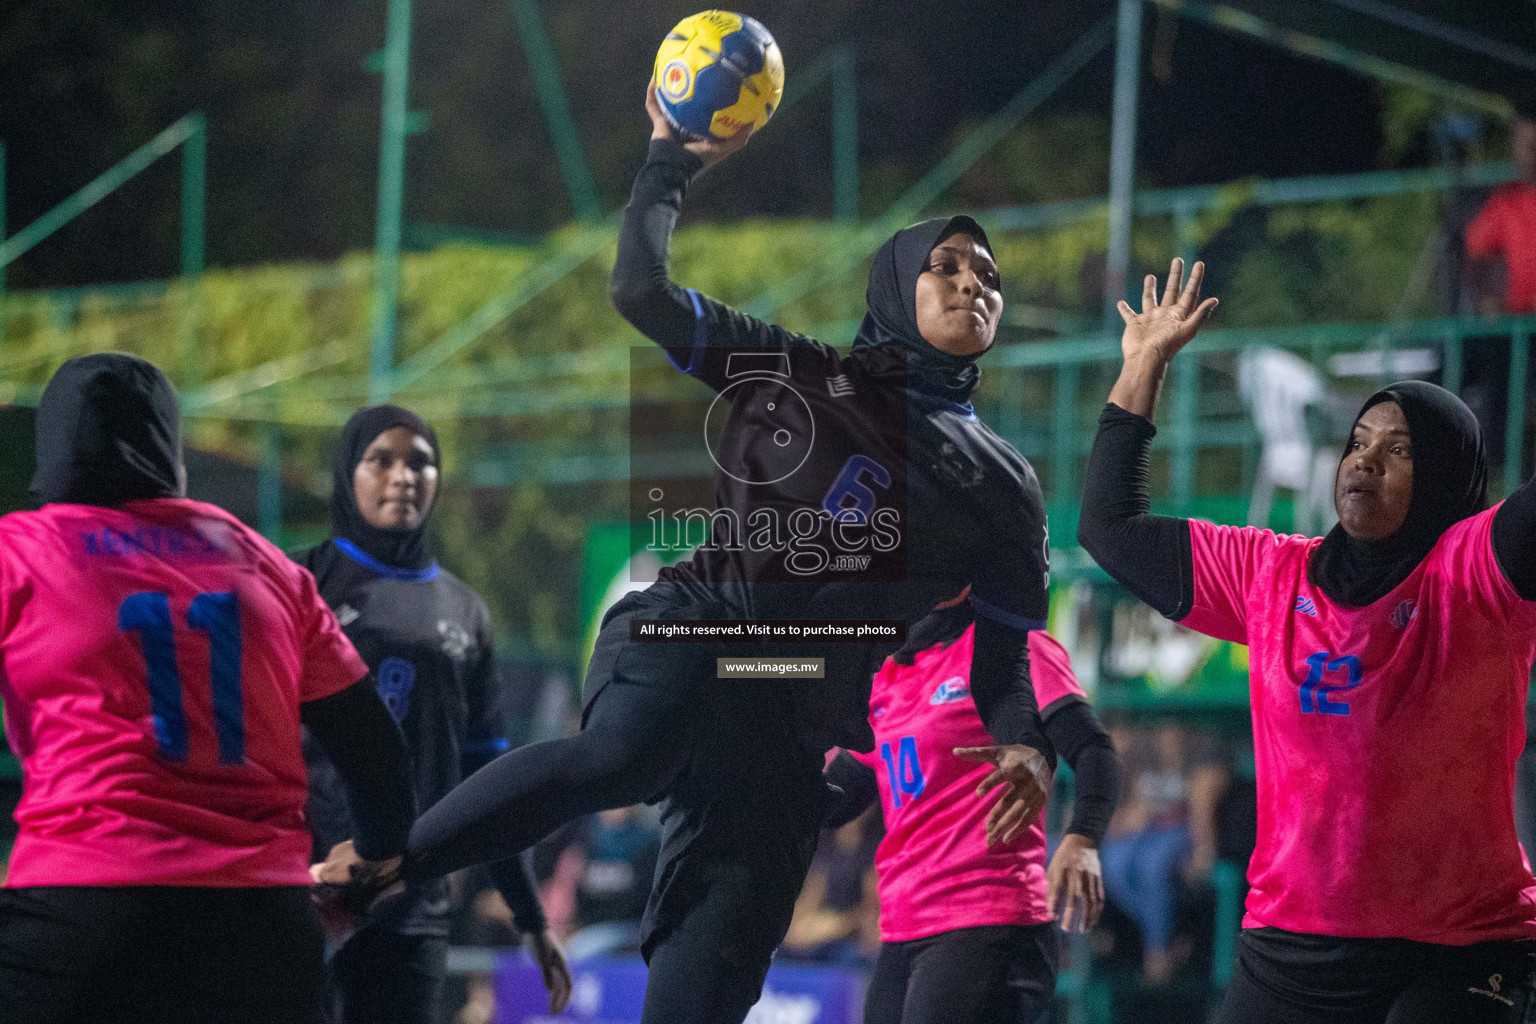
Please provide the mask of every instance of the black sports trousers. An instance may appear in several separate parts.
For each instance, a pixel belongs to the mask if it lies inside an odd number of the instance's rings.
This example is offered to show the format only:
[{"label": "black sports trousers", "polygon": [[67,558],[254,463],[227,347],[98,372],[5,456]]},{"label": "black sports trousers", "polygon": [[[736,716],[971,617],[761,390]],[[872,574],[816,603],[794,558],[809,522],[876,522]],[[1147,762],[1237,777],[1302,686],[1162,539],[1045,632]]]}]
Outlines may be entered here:
[{"label": "black sports trousers", "polygon": [[324,1024],[323,933],[304,887],[227,888],[144,886],[0,888],[0,1021],[10,1024]]},{"label": "black sports trousers", "polygon": [[329,963],[335,1024],[438,1024],[439,1004],[446,973],[447,937],[432,935],[405,934],[374,924],[361,929],[349,938]]},{"label": "black sports trousers", "polygon": [[756,1000],[773,953],[787,929],[829,805],[822,751],[806,741],[801,728],[802,701],[816,699],[821,680],[718,679],[716,656],[751,652],[705,644],[636,642],[629,637],[631,619],[706,619],[723,617],[717,607],[666,600],[655,589],[625,596],[607,614],[588,665],[582,732],[574,736],[520,748],[492,761],[423,815],[413,830],[407,870],[428,878],[473,863],[506,858],[582,814],[662,799],[662,847],[642,928],[642,952],[651,966],[643,1024],[729,1024],[740,1021]]},{"label": "black sports trousers", "polygon": [[864,1023],[873,1024],[1033,1024],[1053,998],[1059,959],[1059,944],[1052,923],[1033,925],[1008,925],[961,928],[913,940],[882,944],[865,1000]]},{"label": "black sports trousers", "polygon": [[1219,1024],[1523,1024],[1532,1019],[1532,980],[1536,965],[1536,941],[1494,941],[1459,947],[1392,939],[1355,939],[1299,934],[1271,928],[1245,929],[1239,938],[1237,967],[1216,1020]]}]

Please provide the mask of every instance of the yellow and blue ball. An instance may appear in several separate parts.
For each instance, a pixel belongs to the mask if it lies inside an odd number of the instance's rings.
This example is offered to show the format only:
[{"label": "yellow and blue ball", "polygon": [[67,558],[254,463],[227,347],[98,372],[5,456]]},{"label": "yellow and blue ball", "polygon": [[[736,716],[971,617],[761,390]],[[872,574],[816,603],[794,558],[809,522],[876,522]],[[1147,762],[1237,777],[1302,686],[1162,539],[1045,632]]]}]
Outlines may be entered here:
[{"label": "yellow and blue ball", "polygon": [[762,128],[779,104],[783,93],[784,69],[781,52],[768,30],[753,18],[727,11],[709,10],[685,18],[665,37],[656,57],[654,76],[659,104],[672,125],[686,136],[699,139],[706,137],[729,138],[747,126]]}]

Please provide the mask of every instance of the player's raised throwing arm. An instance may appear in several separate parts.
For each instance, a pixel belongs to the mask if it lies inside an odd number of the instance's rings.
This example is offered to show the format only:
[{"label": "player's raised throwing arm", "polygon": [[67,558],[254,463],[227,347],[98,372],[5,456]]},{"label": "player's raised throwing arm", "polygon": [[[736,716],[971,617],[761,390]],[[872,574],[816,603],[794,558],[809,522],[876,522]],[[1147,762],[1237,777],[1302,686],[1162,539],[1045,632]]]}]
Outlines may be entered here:
[{"label": "player's raised throwing arm", "polygon": [[1193,597],[1193,564],[1187,520],[1149,514],[1148,478],[1155,400],[1169,361],[1191,340],[1217,305],[1215,297],[1199,301],[1204,265],[1196,262],[1182,290],[1183,261],[1175,258],[1161,302],[1158,298],[1154,276],[1145,278],[1141,314],[1136,314],[1124,300],[1118,306],[1126,327],[1122,337],[1123,367],[1101,418],[1089,462],[1078,530],[1079,542],[1112,577],[1159,612],[1176,620],[1189,612]]},{"label": "player's raised throwing arm", "polygon": [[668,269],[669,243],[689,182],[698,174],[743,147],[751,133],[750,127],[725,140],[713,138],[684,143],[667,122],[655,98],[654,87],[647,86],[646,108],[653,125],[647,161],[637,176],[619,235],[617,256],[610,283],[610,295],[617,309],[635,328],[666,350],[674,366],[719,389],[727,369],[724,350],[731,348],[775,348],[817,344],[810,339],[746,315],[670,279]]}]

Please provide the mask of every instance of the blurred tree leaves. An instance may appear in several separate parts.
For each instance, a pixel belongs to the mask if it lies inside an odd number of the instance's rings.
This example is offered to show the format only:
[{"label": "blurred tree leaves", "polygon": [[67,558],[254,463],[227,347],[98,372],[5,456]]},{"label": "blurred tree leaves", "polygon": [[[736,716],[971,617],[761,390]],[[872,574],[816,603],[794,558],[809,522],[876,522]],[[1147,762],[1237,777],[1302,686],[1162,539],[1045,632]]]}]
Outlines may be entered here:
[{"label": "blurred tree leaves", "polygon": [[[540,482],[529,461],[605,447],[623,452],[628,424],[628,348],[646,343],[616,315],[605,292],[611,245],[397,396],[435,422],[445,449],[447,481],[435,522],[444,562],[487,596],[499,626],[530,652],[574,659],[581,548],[588,525],[627,518],[629,494],[623,481],[563,485]],[[209,272],[192,292],[179,283],[82,291],[23,293],[7,299],[6,347],[0,357],[0,401],[27,396],[69,355],[109,349],[137,352],[169,369],[181,385],[198,379],[223,391],[188,395],[189,406],[220,396],[189,428],[196,441],[256,461],[258,420],[281,418],[285,476],[324,493],[336,428],[365,399],[371,257],[352,253],[331,263],[284,264]],[[1201,248],[1228,327],[1350,320],[1381,321],[1399,313],[1431,312],[1422,301],[1404,303],[1404,289],[1435,225],[1436,198],[1430,194],[1258,210],[1242,205],[1243,189],[1233,190],[1233,206],[1201,219]],[[686,226],[674,239],[675,278],[729,303],[745,303],[784,275],[825,262],[851,229],[825,220],[767,220]],[[398,358],[418,353],[561,249],[571,234],[559,231],[541,245],[515,249],[455,244],[404,257]],[[1092,218],[1051,230],[992,233],[1009,304],[1052,310],[1079,324],[1097,323],[1099,297],[1090,269],[1102,258],[1104,220]],[[828,270],[815,288],[777,317],[784,325],[845,343],[863,309],[863,265]],[[1171,225],[1164,218],[1141,218],[1133,239],[1137,270],[1162,273],[1173,246]],[[526,415],[496,415],[497,402],[557,399],[575,398],[577,407]],[[1049,331],[1009,329],[1004,343],[1049,336]],[[1019,145],[1049,151],[1054,128]],[[680,379],[665,394],[687,397],[691,382]],[[1062,122],[1059,130],[1091,136],[1091,129]]]}]

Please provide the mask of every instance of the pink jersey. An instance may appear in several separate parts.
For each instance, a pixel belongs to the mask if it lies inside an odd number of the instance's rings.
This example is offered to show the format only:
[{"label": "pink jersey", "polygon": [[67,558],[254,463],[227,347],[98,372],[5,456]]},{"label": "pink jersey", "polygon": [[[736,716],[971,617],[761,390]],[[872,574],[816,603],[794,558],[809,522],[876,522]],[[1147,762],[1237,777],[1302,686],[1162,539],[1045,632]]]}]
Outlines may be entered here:
[{"label": "pink jersey", "polygon": [[58,504],[0,518],[0,683],[7,737],[23,768],[23,796],[15,814],[20,828],[9,869],[9,886],[80,885],[284,886],[306,884],[310,842],[303,814],[307,780],[300,746],[299,703],[341,690],[366,675],[366,668],[340,630],[307,572],[223,510],[188,499],[132,501],[120,509]]},{"label": "pink jersey", "polygon": [[1251,860],[1245,926],[1270,926],[1298,932],[1350,937],[1392,937],[1456,945],[1496,939],[1536,937],[1536,882],[1525,865],[1513,823],[1514,764],[1525,743],[1524,709],[1536,639],[1536,604],[1520,600],[1494,560],[1490,510],[1452,526],[1408,578],[1373,605],[1340,608],[1307,581],[1306,561],[1320,540],[1193,521],[1194,598],[1185,626],[1248,647],[1258,798],[1258,843]]},{"label": "pink jersey", "polygon": [[[911,667],[887,660],[873,680],[869,721],[876,737],[875,753],[852,755],[876,771],[887,833],[876,855],[882,940],[890,942],[906,941],[960,928],[990,925],[1039,924],[1053,919],[1046,899],[1044,814],[1007,845],[987,848],[984,820],[998,798],[997,790],[979,799],[974,789],[993,768],[954,756],[954,748],[993,745],[969,692],[974,630],[971,626],[949,648],[936,646],[919,654]],[[1065,650],[1043,630],[1029,633],[1031,677],[1042,710],[1065,697],[1082,696]]]}]

